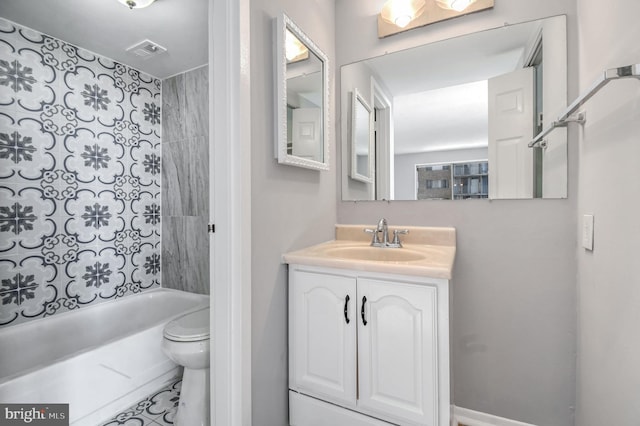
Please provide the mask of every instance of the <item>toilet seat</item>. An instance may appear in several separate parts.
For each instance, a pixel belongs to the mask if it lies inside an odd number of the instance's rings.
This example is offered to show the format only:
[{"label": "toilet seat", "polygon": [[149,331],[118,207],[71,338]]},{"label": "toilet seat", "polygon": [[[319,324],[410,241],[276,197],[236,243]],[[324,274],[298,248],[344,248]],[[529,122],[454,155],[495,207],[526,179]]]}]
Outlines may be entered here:
[{"label": "toilet seat", "polygon": [[178,342],[192,342],[206,340],[210,339],[209,318],[210,309],[208,307],[178,317],[171,321],[165,326],[163,334],[166,339]]}]

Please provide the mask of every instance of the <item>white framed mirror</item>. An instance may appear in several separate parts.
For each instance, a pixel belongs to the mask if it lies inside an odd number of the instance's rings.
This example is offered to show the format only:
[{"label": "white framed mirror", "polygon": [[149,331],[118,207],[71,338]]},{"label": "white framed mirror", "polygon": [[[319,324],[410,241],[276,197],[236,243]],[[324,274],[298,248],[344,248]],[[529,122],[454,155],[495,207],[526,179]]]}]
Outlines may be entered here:
[{"label": "white framed mirror", "polygon": [[318,170],[329,170],[329,163],[328,159],[329,147],[327,135],[328,109],[328,58],[318,46],[284,13],[275,20],[275,44],[276,114],[275,156],[280,164],[295,166]]},{"label": "white framed mirror", "polygon": [[355,180],[367,183],[372,183],[374,170],[373,159],[373,122],[372,109],[361,95],[357,88],[353,89],[352,96],[351,123],[351,172],[350,177]]}]

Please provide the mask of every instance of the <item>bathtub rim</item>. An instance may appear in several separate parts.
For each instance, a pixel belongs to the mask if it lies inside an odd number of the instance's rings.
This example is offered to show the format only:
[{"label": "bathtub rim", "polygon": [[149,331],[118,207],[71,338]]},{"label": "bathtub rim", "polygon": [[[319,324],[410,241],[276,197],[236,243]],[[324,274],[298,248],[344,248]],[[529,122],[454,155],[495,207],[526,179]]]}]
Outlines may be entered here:
[{"label": "bathtub rim", "polygon": [[108,304],[116,303],[134,297],[149,297],[156,293],[163,293],[187,295],[196,299],[200,299],[199,303],[193,307],[149,324],[143,328],[127,332],[120,334],[116,337],[102,341],[97,344],[89,345],[79,350],[61,357],[56,358],[49,362],[39,363],[29,368],[23,370],[0,378],[0,387],[8,382],[19,377],[28,375],[33,373],[40,369],[48,367],[86,353],[97,348],[146,331],[161,324],[165,324],[179,316],[193,312],[204,308],[210,305],[210,296],[202,294],[194,293],[168,288],[163,288],[159,287],[135,294],[113,299],[86,307],[67,311],[59,314],[36,319],[0,329],[0,341],[1,343],[3,333],[10,331],[20,332],[21,329],[41,323],[46,319],[57,318],[80,312],[87,312],[92,309],[103,307]]}]

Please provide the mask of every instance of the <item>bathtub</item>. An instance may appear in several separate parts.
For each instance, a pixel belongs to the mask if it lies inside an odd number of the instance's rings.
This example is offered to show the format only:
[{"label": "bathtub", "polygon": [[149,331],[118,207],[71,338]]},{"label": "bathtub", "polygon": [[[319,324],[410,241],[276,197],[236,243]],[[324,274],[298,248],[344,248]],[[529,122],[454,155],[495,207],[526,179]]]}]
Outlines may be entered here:
[{"label": "bathtub", "polygon": [[163,326],[175,316],[209,306],[209,297],[168,289],[156,289],[147,292],[6,328],[0,330],[0,403],[69,403],[70,421],[74,426],[93,426],[149,395],[178,373],[178,367],[163,354],[161,347]]}]

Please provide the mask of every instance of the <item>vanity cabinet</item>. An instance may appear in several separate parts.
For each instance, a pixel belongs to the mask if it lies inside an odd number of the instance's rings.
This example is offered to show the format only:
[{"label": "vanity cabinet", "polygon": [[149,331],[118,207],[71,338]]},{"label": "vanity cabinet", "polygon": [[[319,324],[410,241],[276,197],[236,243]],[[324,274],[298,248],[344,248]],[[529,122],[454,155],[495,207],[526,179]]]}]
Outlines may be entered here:
[{"label": "vanity cabinet", "polygon": [[448,294],[448,280],[297,265],[289,265],[289,350],[291,426],[378,425],[388,424],[442,426],[449,424]]}]

